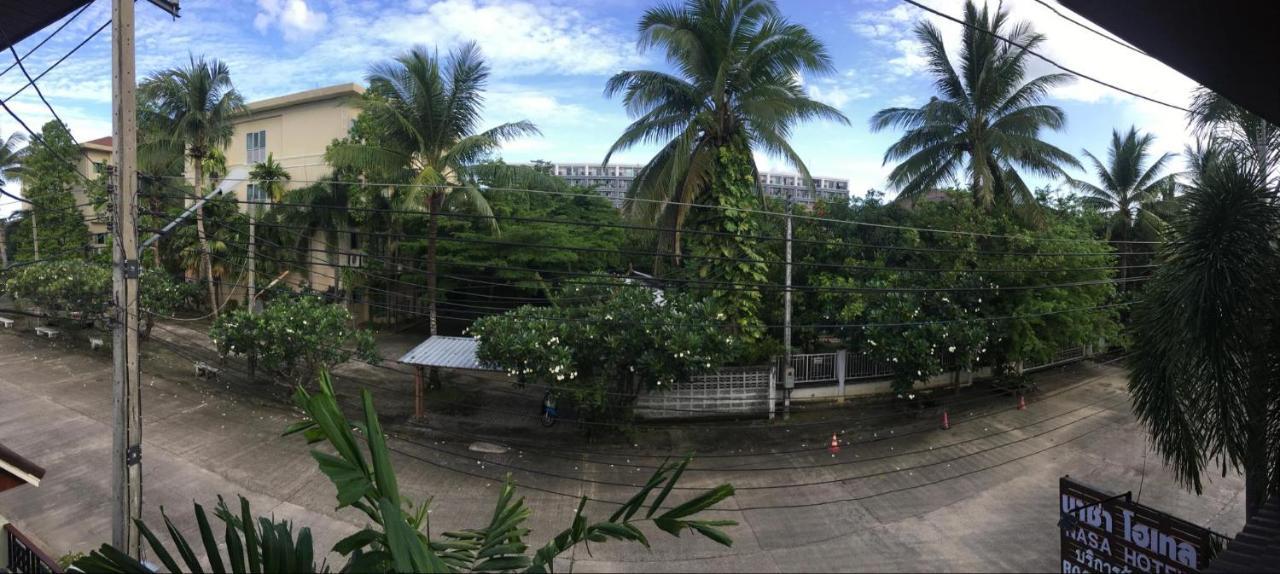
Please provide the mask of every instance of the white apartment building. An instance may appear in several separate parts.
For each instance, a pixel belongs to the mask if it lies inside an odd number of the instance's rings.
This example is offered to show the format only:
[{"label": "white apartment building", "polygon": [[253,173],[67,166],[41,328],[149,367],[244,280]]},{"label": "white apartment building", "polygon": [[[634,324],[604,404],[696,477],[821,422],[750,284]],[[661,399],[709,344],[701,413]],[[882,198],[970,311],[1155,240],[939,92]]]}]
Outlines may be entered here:
[{"label": "white apartment building", "polygon": [[[642,166],[634,164],[612,164],[604,166],[588,163],[554,163],[552,172],[572,185],[584,187],[594,187],[613,202],[615,206],[621,206],[630,183]],[[813,177],[814,191],[804,184],[803,176],[795,174],[761,172],[759,176],[759,183],[768,197],[785,198],[790,195],[797,204],[805,207],[810,206],[818,199],[843,201],[848,198],[849,188],[848,180],[826,177]]]}]

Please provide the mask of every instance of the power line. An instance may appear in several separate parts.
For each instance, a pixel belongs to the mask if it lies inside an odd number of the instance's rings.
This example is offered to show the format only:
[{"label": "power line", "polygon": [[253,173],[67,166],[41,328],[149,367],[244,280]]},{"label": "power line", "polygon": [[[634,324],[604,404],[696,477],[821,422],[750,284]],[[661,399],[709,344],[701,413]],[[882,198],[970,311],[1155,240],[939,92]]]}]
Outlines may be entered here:
[{"label": "power line", "polygon": [[41,79],[47,74],[80,49],[100,33],[111,24],[111,20],[107,20],[84,39],[52,64],[33,79],[29,79],[29,82],[4,99],[6,103],[14,98],[27,88],[31,86],[37,81]]},{"label": "power line", "polygon": [[[887,294],[905,293],[974,292],[981,293],[1005,291],[1020,291],[1084,287],[1141,282],[1150,279],[1144,276],[1118,280],[1081,281],[1063,284],[998,287],[940,287],[936,288],[892,287],[875,288],[811,286],[791,286],[792,290],[818,293],[841,292],[861,292]],[[640,283],[624,283],[625,277],[532,268],[519,268],[479,265],[483,268],[528,271],[542,273],[560,273],[612,280],[608,281],[573,281],[573,285],[585,285],[650,289],[654,287]],[[786,288],[768,284],[745,284],[729,282],[710,282],[715,288],[730,290],[778,290]],[[976,318],[923,322],[896,323],[892,326],[908,326],[928,324],[943,324],[953,322],[978,322],[990,320],[986,318]],[[353,269],[368,275],[363,267],[326,262],[310,262],[314,264],[339,269]],[[260,258],[282,264],[293,264],[293,262],[259,253]],[[331,279],[338,279],[337,275],[324,273],[311,269],[307,273]],[[288,248],[275,244],[280,248],[322,253],[328,253],[324,250],[316,248]],[[238,242],[231,240],[223,240],[225,244],[247,247],[247,242]],[[419,286],[406,281],[374,276],[398,283]],[[1129,305],[1121,304],[1092,307],[1087,309],[1100,309]],[[834,327],[866,326],[862,324],[830,325]],[[366,285],[365,290],[389,292]],[[229,263],[228,259],[215,255],[210,256]],[[690,282],[695,280],[669,280],[676,283]],[[1054,311],[1044,315],[1058,314],[1067,311]],[[417,268],[409,266],[411,270],[424,271]],[[651,324],[672,324],[663,322],[655,322]],[[878,324],[875,326],[887,326],[891,324]],[[816,325],[792,325],[799,327]],[[1019,314],[1019,318],[1028,316]],[[573,318],[561,318],[566,321]]]},{"label": "power line", "polygon": [[1147,101],[1186,113],[1192,113],[1188,108],[1165,102],[1115,85],[1067,67],[1031,49],[1024,44],[1015,41],[977,26],[972,25],[962,20],[927,6],[915,0],[901,0],[905,2],[927,12],[959,24],[967,28],[996,38],[1010,45],[1015,46],[1045,62],[1065,72],[1119,92]]},{"label": "power line", "polygon": [[1079,21],[1061,12],[1048,2],[1044,0],[1034,0],[1038,3],[1046,8],[1059,17],[1075,25],[1118,45],[1143,56],[1151,57],[1147,53],[1129,43],[1102,32]]},{"label": "power line", "polygon": [[[618,229],[646,232],[679,232],[683,234],[780,242],[786,241],[786,237],[696,229],[685,229],[618,223],[612,223],[518,216],[490,216],[442,211],[435,214],[440,217],[457,219],[511,221],[515,222],[557,224],[580,227]],[[1058,257],[1113,256],[1115,252],[999,252],[978,250],[916,247],[875,244],[850,243],[842,241],[829,241],[794,238],[792,242],[796,244],[816,245],[849,249],[879,249],[893,251],[1003,256]],[[318,207],[326,210],[371,213],[382,213],[406,215],[427,216],[427,212],[414,210],[344,206],[340,207]],[[230,196],[222,196],[237,204],[283,206],[288,207],[317,208],[309,204],[284,202],[272,203],[248,201]],[[1134,255],[1153,255],[1154,251],[1131,252]],[[1072,241],[1092,241],[1092,238],[1079,238]],[[186,197],[190,199],[200,199],[187,192]]]},{"label": "power line", "polygon": [[[919,227],[871,222],[846,220],[802,214],[791,214],[793,219],[886,229],[998,239],[1015,239],[1021,241],[1072,241],[1072,238],[1056,238],[1032,237]],[[289,179],[290,183],[323,183],[382,188],[453,189],[458,186],[423,184],[326,179],[314,180]],[[629,200],[716,210],[730,210],[776,217],[787,217],[784,212],[746,208],[733,208],[719,205],[637,198],[629,198]],[[483,186],[484,191],[524,193],[572,197],[586,197],[608,200],[597,194],[587,194],[579,192]],[[1150,244],[1163,245],[1162,241],[1134,241],[1116,241],[1115,243]],[[244,182],[251,183],[257,181],[250,178],[230,178],[222,181]],[[390,210],[363,208],[372,211],[398,211],[423,215],[424,211]],[[185,180],[185,176],[155,176],[159,178],[177,179],[181,178]],[[652,230],[674,231],[670,229],[654,228]],[[690,230],[679,230],[686,233]]]},{"label": "power line", "polygon": [[[63,30],[69,24],[76,19],[90,7],[91,2],[85,4],[82,8],[77,11],[69,18],[65,20],[52,32],[37,44],[27,51],[20,59],[24,60]],[[0,78],[17,66],[17,62],[13,63],[0,72]]]},{"label": "power line", "polygon": [[[1069,272],[1156,268],[1158,264],[1019,269],[945,268],[927,268],[892,266],[882,267],[808,261],[794,261],[792,265],[828,269],[885,272],[952,273],[969,274],[1058,273]],[[437,241],[504,247],[524,247],[562,251],[645,257],[661,255],[659,251],[642,251],[621,249],[548,244],[536,244],[509,242],[444,235],[437,237]],[[312,226],[259,221],[255,223],[260,227],[304,231],[331,231],[366,237],[392,237],[404,239],[428,239],[422,235],[367,231],[342,231],[334,229],[320,229]],[[682,259],[721,261],[773,265],[782,265],[784,261],[773,259],[754,259],[686,254],[681,254]]]}]

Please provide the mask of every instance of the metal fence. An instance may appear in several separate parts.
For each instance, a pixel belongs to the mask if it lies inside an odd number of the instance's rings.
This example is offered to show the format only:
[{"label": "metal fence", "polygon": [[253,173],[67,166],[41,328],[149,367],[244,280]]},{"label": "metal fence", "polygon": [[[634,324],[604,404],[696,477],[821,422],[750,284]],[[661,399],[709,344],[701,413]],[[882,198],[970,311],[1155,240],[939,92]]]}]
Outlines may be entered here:
[{"label": "metal fence", "polygon": [[1045,360],[1037,362],[1024,364],[1022,369],[1024,373],[1048,368],[1084,359],[1089,354],[1086,346],[1080,345],[1060,350],[1056,353]]},{"label": "metal fence", "polygon": [[637,416],[650,419],[659,418],[691,418],[708,416],[763,413],[767,411],[773,378],[770,367],[747,367],[741,368],[722,369],[713,374],[697,376],[688,382],[674,385],[669,389],[642,395],[637,401],[634,410]]},{"label": "metal fence", "polygon": [[[790,365],[794,370],[796,384],[840,382],[843,373],[843,379],[848,381],[886,377],[892,374],[892,369],[890,364],[872,359],[868,356],[859,354],[850,354],[845,351],[827,353],[797,354],[791,356]],[[785,358],[779,358],[779,366],[784,367]]]}]

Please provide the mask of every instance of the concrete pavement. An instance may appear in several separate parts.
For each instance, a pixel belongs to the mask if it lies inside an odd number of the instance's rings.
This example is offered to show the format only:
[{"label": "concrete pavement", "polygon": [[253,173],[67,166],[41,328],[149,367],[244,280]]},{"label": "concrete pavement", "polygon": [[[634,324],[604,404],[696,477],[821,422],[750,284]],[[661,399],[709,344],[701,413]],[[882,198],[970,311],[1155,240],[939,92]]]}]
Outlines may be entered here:
[{"label": "concrete pavement", "polygon": [[[568,524],[578,497],[617,501],[627,497],[668,447],[709,451],[680,484],[700,488],[730,481],[739,491],[713,515],[741,522],[728,530],[736,544],[728,549],[688,535],[676,540],[653,531],[654,550],[619,544],[592,545],[590,554],[579,547],[561,568],[579,571],[1057,571],[1057,478],[1065,473],[1112,491],[1133,490],[1147,504],[1232,535],[1243,523],[1241,478],[1212,476],[1206,493],[1199,497],[1178,488],[1155,454],[1147,454],[1147,436],[1128,413],[1123,369],[1089,365],[1045,374],[1047,392],[1024,412],[1011,409],[953,413],[954,428],[943,433],[917,421],[879,421],[873,425],[831,424],[741,430],[662,431],[661,450],[605,444],[566,446],[558,432],[556,449],[538,448],[539,436],[526,433],[512,441],[531,444],[498,456],[468,452],[468,439],[460,434],[393,424],[391,443],[402,491],[416,500],[431,498],[434,531],[479,526],[491,511],[501,477],[511,472],[534,511],[531,542],[538,545]],[[258,514],[273,514],[312,528],[320,551],[363,524],[358,512],[334,510],[333,486],[317,470],[300,438],[278,436],[294,416],[288,406],[245,396],[227,385],[196,380],[153,356],[144,365],[144,479],[146,520],[157,525],[161,505],[182,528],[194,532],[191,500],[211,508],[219,495],[245,494]],[[85,551],[110,538],[110,355],[0,332],[0,440],[49,470],[42,487],[0,493],[0,512],[56,555],[72,550]],[[412,398],[408,385],[399,405],[393,388],[383,388],[378,397],[381,412],[399,412]],[[822,436],[843,430],[846,444],[835,458],[821,449]],[[602,519],[613,507],[592,501],[588,514]],[[701,436],[714,437],[714,443],[696,443]]]}]

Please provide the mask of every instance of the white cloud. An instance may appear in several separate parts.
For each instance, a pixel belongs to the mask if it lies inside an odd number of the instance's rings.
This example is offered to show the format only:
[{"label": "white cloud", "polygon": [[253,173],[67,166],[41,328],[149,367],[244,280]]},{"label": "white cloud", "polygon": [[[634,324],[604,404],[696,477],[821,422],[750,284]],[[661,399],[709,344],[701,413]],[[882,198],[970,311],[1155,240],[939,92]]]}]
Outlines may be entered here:
[{"label": "white cloud", "polygon": [[855,82],[830,78],[823,79],[807,86],[807,91],[810,98],[830,105],[840,110],[850,101],[866,99],[872,96],[872,90]]},{"label": "white cloud", "polygon": [[426,6],[422,12],[400,12],[382,17],[371,28],[374,34],[391,45],[406,47],[415,44],[435,45],[443,48],[467,41],[477,41],[496,72],[512,75],[532,75],[552,72],[565,75],[610,73],[638,61],[630,38],[607,26],[610,22],[588,17],[575,8],[557,3],[529,2],[518,0],[441,0]]},{"label": "white cloud", "polygon": [[927,64],[923,54],[922,46],[914,38],[912,31],[920,12],[907,4],[900,3],[889,9],[861,11],[850,26],[854,32],[869,40],[871,44],[897,55],[884,61],[886,70],[895,76],[910,76],[923,71]]},{"label": "white cloud", "polygon": [[307,4],[306,0],[257,0],[259,10],[254,19],[254,25],[257,30],[264,33],[274,26],[280,28],[286,41],[293,41],[308,37],[325,28],[328,18],[326,13],[314,10]]}]

